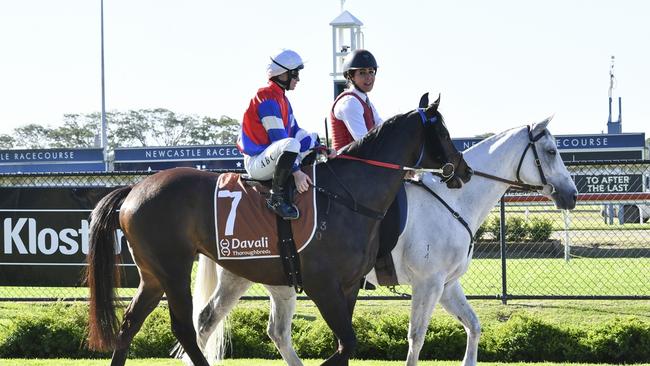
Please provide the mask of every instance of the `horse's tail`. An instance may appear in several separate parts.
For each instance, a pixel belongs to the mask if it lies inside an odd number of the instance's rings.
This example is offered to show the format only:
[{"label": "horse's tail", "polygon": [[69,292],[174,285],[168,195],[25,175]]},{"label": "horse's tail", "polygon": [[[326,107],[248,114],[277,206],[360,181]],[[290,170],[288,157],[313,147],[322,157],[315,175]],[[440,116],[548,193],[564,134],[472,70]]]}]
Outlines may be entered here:
[{"label": "horse's tail", "polygon": [[117,211],[133,187],[127,186],[113,191],[100,200],[92,212],[89,234],[89,251],[87,255],[87,262],[86,279],[90,292],[89,337],[89,348],[96,350],[105,350],[114,349],[119,327],[118,319],[115,313],[114,290],[120,279],[120,274],[116,266],[116,254],[115,249],[116,239],[115,230],[119,228],[118,213]]},{"label": "horse's tail", "polygon": [[[205,255],[199,255],[198,265],[195,280],[195,284],[193,306],[193,312],[195,328],[200,330],[200,313],[208,303],[217,286],[218,281],[217,264]],[[223,360],[225,351],[226,339],[224,332],[225,316],[222,321],[218,323],[214,331],[210,335],[206,341],[205,351],[209,360]]]}]

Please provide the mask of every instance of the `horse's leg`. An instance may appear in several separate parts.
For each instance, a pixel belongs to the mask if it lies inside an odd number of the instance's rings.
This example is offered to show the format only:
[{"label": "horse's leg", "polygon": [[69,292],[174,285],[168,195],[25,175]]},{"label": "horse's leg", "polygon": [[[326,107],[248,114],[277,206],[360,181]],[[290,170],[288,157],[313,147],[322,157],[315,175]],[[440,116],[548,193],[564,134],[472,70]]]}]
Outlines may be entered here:
[{"label": "horse's leg", "polygon": [[[237,276],[229,271],[219,267],[217,271],[218,283],[215,291],[204,308],[201,311],[198,318],[198,338],[199,346],[204,349],[208,346],[215,346],[215,344],[208,345],[210,338],[215,331],[218,325],[224,326],[222,322],[243,295],[252,284],[252,282],[242,277]],[[225,343],[223,337],[223,332],[217,335],[216,344],[217,350],[207,350],[210,357],[223,358],[223,348]]]},{"label": "horse's leg", "polygon": [[193,261],[193,257],[189,257],[185,258],[181,255],[173,259],[173,264],[169,264],[165,267],[166,273],[164,287],[168,302],[171,321],[172,331],[182,346],[184,351],[192,361],[194,366],[209,366],[209,364],[203,355],[197,344],[196,333],[193,325],[192,316],[191,275]]},{"label": "horse's leg", "polygon": [[349,366],[349,359],[357,346],[357,339],[352,324],[351,316],[352,314],[349,306],[350,300],[343,291],[338,283],[332,282],[321,283],[317,290],[309,293],[310,298],[314,301],[324,319],[338,340],[339,344],[338,350],[323,363],[322,366]]},{"label": "horse's leg", "polygon": [[409,348],[406,365],[411,366],[417,365],[419,354],[424,343],[424,340],[435,304],[438,302],[443,291],[444,281],[436,276],[422,279],[417,279],[413,284],[412,288],[411,315],[408,334]]},{"label": "horse's leg", "polygon": [[479,320],[476,314],[468,302],[460,284],[458,280],[456,280],[446,285],[440,300],[442,305],[447,311],[458,319],[463,325],[467,334],[467,343],[466,350],[462,365],[465,366],[473,366],[477,364],[478,345],[481,332],[481,328]]},{"label": "horse's leg", "polygon": [[158,281],[142,273],[142,278],[136,293],[131,302],[125,311],[123,321],[117,337],[116,348],[113,353],[111,362],[111,366],[121,366],[125,364],[129,347],[133,338],[138,332],[147,316],[153,311],[159,302],[163,294],[163,290]]},{"label": "horse's leg", "polygon": [[266,286],[271,296],[271,310],[267,332],[269,336],[272,340],[286,363],[290,366],[302,366],[303,364],[297,355],[292,345],[291,330],[292,318],[295,312],[296,298],[296,294],[293,288],[286,286]]}]

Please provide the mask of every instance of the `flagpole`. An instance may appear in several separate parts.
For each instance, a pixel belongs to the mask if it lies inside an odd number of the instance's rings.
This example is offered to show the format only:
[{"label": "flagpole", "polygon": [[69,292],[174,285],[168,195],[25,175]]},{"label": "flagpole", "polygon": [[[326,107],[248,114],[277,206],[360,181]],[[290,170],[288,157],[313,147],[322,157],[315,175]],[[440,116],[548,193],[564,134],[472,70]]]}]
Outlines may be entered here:
[{"label": "flagpole", "polygon": [[103,5],[105,1],[101,0],[101,146],[103,150],[103,154],[105,166],[105,170],[108,171],[107,137],[107,127],[105,105],[105,88],[104,65],[104,9]]}]

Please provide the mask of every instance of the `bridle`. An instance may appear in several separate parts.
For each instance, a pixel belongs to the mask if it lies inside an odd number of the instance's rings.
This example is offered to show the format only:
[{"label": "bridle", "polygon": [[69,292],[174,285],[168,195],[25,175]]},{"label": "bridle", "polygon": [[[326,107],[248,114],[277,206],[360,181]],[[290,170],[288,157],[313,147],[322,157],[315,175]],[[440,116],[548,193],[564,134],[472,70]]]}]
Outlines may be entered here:
[{"label": "bridle", "polygon": [[[520,157],[516,173],[516,181],[511,180],[499,177],[476,170],[474,170],[474,175],[502,182],[526,191],[542,192],[547,186],[551,187],[551,194],[555,193],[555,188],[552,184],[548,183],[542,168],[538,153],[535,144],[539,140],[546,134],[546,130],[532,137],[531,127],[527,126],[529,142]],[[523,182],[520,177],[520,171],[525,157],[529,149],[533,150],[535,164],[539,173],[543,185],[534,185]],[[470,242],[467,255],[469,256],[473,247],[474,241],[474,235],[465,219],[456,211],[441,197],[430,188],[420,181],[411,181],[410,183],[420,186],[440,202],[465,229],[468,233],[470,237]]]},{"label": "bridle", "polygon": [[[509,180],[476,170],[474,170],[474,175],[479,176],[508,184],[524,191],[539,192],[541,193],[547,186],[550,186],[550,194],[554,194],[556,191],[554,186],[548,182],[542,168],[537,149],[535,143],[547,134],[545,130],[533,137],[530,125],[528,125],[527,129],[529,141],[520,158],[519,161],[516,173],[516,180]],[[523,182],[520,177],[520,171],[525,157],[529,149],[533,151],[535,164],[539,173],[541,179],[542,185],[534,185]]]},{"label": "bridle", "polygon": [[[384,218],[386,212],[379,212],[357,202],[353,194],[339,178],[330,165],[326,161],[325,165],[330,171],[338,183],[343,189],[348,197],[344,197],[319,186],[313,186],[316,192],[321,194],[332,200],[341,204],[353,211],[376,220],[380,220]],[[396,170],[422,172],[428,172],[442,176],[447,181],[455,176],[455,168],[453,164],[448,162],[441,169],[423,168],[419,166],[422,160],[424,153],[424,143],[421,148],[419,158],[414,167],[403,166],[398,164],[384,162],[342,154],[335,157],[344,159],[362,162],[371,165]],[[423,108],[418,108],[418,112],[425,128],[429,124],[433,125],[438,122],[437,115],[427,119]],[[315,148],[321,152],[327,150],[322,148]]]},{"label": "bridle", "polygon": [[[338,155],[336,158],[359,161],[367,164],[396,170],[413,171],[416,173],[420,173],[427,172],[441,176],[444,182],[446,182],[456,176],[454,164],[450,162],[446,163],[440,168],[427,168],[419,167],[424,155],[424,144],[421,148],[419,157],[414,167],[404,166],[396,164],[361,158],[344,154]],[[427,118],[423,108],[418,108],[417,110],[424,126],[428,124],[432,125],[438,122],[437,116],[433,116],[432,118]]]}]

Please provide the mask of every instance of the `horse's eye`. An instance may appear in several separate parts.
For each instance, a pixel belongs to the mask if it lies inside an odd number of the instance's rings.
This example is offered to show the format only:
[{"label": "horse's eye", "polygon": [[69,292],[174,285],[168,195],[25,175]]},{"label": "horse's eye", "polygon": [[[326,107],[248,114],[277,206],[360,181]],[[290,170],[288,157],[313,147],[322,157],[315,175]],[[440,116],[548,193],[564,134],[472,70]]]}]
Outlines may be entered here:
[{"label": "horse's eye", "polygon": [[555,156],[557,153],[558,152],[554,149],[550,149],[549,151],[548,149],[548,154],[553,155],[551,156]]}]

